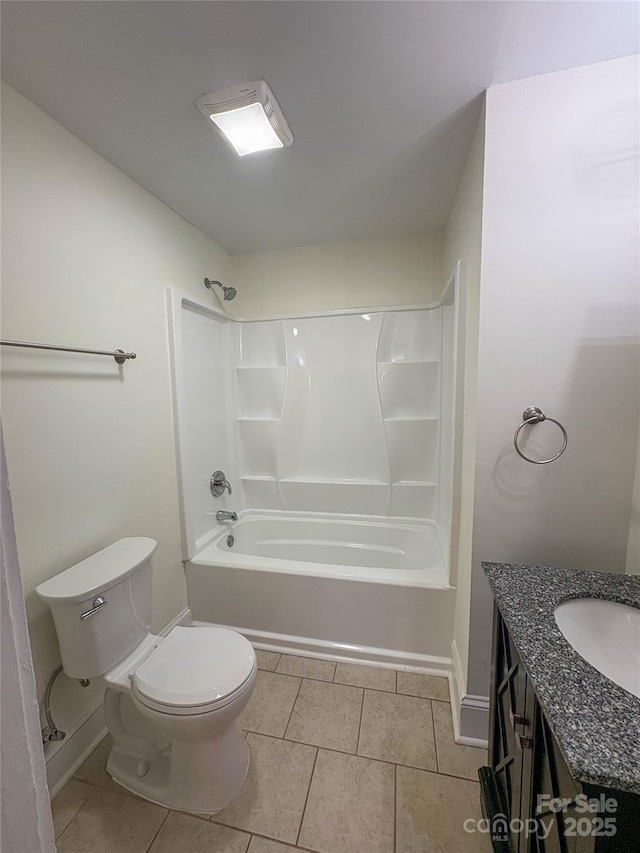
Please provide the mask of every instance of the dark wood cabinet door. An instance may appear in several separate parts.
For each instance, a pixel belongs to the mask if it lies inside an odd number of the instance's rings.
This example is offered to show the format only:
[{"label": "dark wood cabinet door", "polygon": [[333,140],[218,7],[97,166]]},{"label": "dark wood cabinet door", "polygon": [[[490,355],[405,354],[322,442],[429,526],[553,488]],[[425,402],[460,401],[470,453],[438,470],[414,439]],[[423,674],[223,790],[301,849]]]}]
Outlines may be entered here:
[{"label": "dark wood cabinet door", "polygon": [[[493,647],[494,663],[492,679],[492,694],[489,757],[495,783],[501,804],[501,811],[509,824],[514,819],[520,818],[523,780],[523,764],[528,762],[527,707],[527,677],[516,648],[497,608],[495,607]],[[513,853],[525,853],[519,836],[514,835],[509,842]]]}]

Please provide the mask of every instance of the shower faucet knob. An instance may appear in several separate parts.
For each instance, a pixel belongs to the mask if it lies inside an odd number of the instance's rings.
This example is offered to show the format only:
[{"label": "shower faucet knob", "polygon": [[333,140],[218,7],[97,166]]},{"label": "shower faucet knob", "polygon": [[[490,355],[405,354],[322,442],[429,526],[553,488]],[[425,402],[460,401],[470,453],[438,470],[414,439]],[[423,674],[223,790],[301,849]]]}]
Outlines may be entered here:
[{"label": "shower faucet knob", "polygon": [[210,479],[210,489],[213,496],[218,497],[222,496],[225,490],[228,490],[229,494],[232,495],[232,488],[226,477],[225,473],[220,470],[215,470]]}]

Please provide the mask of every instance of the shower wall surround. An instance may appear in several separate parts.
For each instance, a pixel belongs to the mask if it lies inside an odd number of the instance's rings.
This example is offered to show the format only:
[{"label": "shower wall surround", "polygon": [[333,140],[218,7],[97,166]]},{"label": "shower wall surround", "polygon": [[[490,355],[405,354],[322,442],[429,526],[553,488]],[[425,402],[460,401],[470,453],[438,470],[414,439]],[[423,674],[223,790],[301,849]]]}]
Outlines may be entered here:
[{"label": "shower wall surround", "polygon": [[[234,321],[171,290],[174,389],[184,521],[185,559],[194,556],[216,533],[215,511],[219,509],[321,512],[412,519],[446,525],[447,510],[438,494],[441,471],[449,470],[440,453],[441,401],[452,397],[441,392],[442,354],[452,352],[442,339],[443,308],[334,313],[315,317],[253,321]],[[216,468],[223,468],[235,490],[214,502],[208,489],[209,476]]]},{"label": "shower wall surround", "polygon": [[433,518],[438,476],[437,462],[441,320],[440,311],[419,310],[393,313],[358,314],[239,324],[238,365],[235,370],[236,378],[240,469],[246,507],[256,508]]}]

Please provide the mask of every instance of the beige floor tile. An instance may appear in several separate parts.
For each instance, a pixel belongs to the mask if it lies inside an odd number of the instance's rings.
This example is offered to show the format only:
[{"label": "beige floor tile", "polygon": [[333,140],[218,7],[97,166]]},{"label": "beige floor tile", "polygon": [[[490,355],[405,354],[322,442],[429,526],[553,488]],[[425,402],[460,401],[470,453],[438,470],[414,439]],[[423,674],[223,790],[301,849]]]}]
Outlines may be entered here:
[{"label": "beige floor tile", "polygon": [[438,766],[438,772],[475,781],[478,781],[478,768],[487,764],[487,750],[455,743],[451,713],[451,706],[447,703],[432,701]]},{"label": "beige floor tile", "polygon": [[301,684],[301,678],[271,672],[259,671],[257,675],[256,683],[253,694],[240,719],[241,727],[246,730],[278,737],[283,737]]},{"label": "beige floor tile", "polygon": [[287,739],[351,753],[356,753],[363,692],[361,688],[309,680],[305,679],[298,694],[285,735]]},{"label": "beige floor tile", "polygon": [[286,842],[295,843],[303,812],[317,750],[313,747],[255,734],[250,732],[247,737],[251,752],[251,761],[247,777],[239,794],[227,809],[213,816],[213,821]]},{"label": "beige floor tile", "polygon": [[276,672],[324,681],[332,682],[336,666],[335,662],[310,658],[286,655],[283,654],[276,668]]},{"label": "beige floor tile", "polygon": [[392,853],[394,846],[394,769],[392,765],[355,756],[319,750],[298,844],[323,853]]},{"label": "beige floor tile", "polygon": [[167,810],[139,799],[94,788],[88,799],[63,832],[57,841],[57,853],[145,853],[167,814]]},{"label": "beige floor tile", "polygon": [[268,671],[275,671],[277,665],[281,656],[280,653],[265,650],[255,649],[258,665],[258,669]]},{"label": "beige floor tile", "polygon": [[96,785],[103,787],[115,792],[122,793],[126,793],[125,789],[114,781],[106,770],[106,763],[113,744],[111,736],[107,735],[99,744],[74,774],[74,778]]},{"label": "beige floor tile", "polygon": [[92,786],[74,779],[70,779],[52,801],[51,805],[54,828],[56,838],[57,838],[84,804],[94,789]]},{"label": "beige floor tile", "polygon": [[469,781],[404,767],[397,767],[396,838],[396,853],[491,853],[491,846],[486,833],[465,831],[465,821],[470,820],[470,829],[481,817],[479,784]]},{"label": "beige floor tile", "polygon": [[334,682],[354,686],[392,692],[396,692],[396,674],[395,670],[362,665],[338,663],[334,677]]},{"label": "beige floor tile", "polygon": [[397,675],[397,692],[409,695],[439,700],[448,702],[450,698],[449,694],[448,679],[444,677],[426,675],[421,673],[403,672],[398,670]]},{"label": "beige floor tile", "polygon": [[149,853],[215,853],[246,853],[251,836],[246,833],[185,814],[174,812],[170,812],[149,850]]},{"label": "beige floor tile", "polygon": [[365,690],[359,741],[357,754],[396,763],[436,771],[437,768],[431,705],[431,700],[376,691]]},{"label": "beige floor tile", "polygon": [[267,839],[256,836],[252,836],[252,838],[248,853],[295,853],[293,852],[300,849]]}]

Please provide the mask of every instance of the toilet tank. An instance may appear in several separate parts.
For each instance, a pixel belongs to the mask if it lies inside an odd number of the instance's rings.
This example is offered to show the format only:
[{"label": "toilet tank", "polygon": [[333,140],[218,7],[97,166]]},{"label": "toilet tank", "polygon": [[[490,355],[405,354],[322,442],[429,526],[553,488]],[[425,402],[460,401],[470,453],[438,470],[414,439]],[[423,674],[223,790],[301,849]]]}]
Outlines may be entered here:
[{"label": "toilet tank", "polygon": [[39,585],[35,591],[50,607],[56,628],[64,671],[70,678],[87,679],[103,675],[131,652],[151,630],[152,572],[151,559],[157,547],[157,541],[144,537],[131,537],[122,539]]}]

